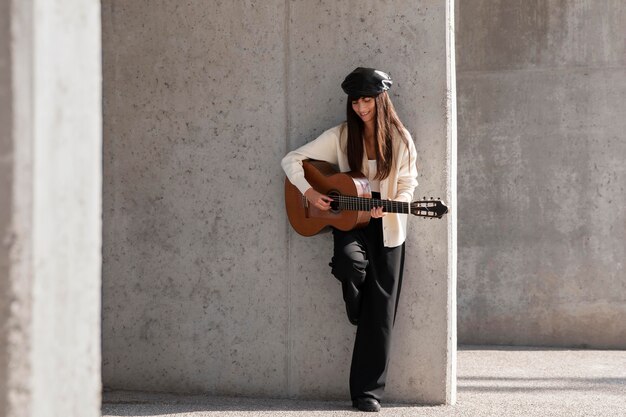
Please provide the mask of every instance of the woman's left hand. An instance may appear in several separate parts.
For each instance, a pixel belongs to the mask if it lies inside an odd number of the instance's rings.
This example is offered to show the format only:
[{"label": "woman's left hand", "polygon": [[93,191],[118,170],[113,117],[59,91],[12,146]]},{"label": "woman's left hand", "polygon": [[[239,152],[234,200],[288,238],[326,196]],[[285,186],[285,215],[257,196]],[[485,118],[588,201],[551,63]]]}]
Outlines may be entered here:
[{"label": "woman's left hand", "polygon": [[378,207],[376,208],[372,208],[371,211],[371,217],[374,218],[380,218],[385,216],[387,212],[383,212],[383,208],[382,207]]}]

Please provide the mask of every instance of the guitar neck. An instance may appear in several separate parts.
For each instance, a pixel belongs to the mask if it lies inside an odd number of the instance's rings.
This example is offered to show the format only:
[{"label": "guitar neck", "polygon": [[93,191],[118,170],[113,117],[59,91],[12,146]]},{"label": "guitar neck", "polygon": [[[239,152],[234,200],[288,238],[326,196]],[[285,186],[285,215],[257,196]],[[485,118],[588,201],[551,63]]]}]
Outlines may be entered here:
[{"label": "guitar neck", "polygon": [[373,208],[378,207],[382,207],[384,212],[393,213],[399,213],[410,214],[410,207],[409,203],[400,201],[387,200],[349,196],[340,195],[338,196],[332,196],[333,200],[338,203],[338,208],[342,210],[355,211],[369,211]]}]

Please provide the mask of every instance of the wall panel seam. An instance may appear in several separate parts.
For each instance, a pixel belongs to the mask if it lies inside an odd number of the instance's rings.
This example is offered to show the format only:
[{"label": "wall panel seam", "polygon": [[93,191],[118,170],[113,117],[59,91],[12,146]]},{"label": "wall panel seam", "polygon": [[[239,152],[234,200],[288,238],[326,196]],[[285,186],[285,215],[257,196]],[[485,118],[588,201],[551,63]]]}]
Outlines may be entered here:
[{"label": "wall panel seam", "polygon": [[[286,262],[286,274],[285,274],[287,289],[287,312],[286,335],[285,339],[286,345],[286,376],[285,381],[287,396],[292,397],[292,351],[291,347],[292,343],[291,336],[291,312],[292,304],[290,271],[291,273],[291,261],[290,250],[291,252],[290,226],[287,218],[285,215]],[[290,0],[285,0],[283,36],[284,48],[284,100],[285,122],[285,138],[286,152],[291,149],[290,132],[289,97],[290,45],[289,46],[290,30]]]}]

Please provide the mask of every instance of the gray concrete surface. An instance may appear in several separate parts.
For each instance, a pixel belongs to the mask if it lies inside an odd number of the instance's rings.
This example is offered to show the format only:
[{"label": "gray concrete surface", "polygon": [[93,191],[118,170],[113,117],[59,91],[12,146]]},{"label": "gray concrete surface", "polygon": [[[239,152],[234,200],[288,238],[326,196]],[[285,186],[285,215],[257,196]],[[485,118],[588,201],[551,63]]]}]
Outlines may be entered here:
[{"label": "gray concrete surface", "polygon": [[[550,416],[558,417],[622,416],[626,414],[626,351],[578,350],[505,347],[465,346],[458,350],[458,400],[455,406],[415,406],[399,403],[384,403],[380,415],[394,416],[522,417],[535,416],[539,417]],[[104,417],[123,416],[127,417],[143,415],[184,417],[235,416],[350,416],[355,414],[347,401],[331,401],[327,402],[198,396],[184,396],[168,394],[114,391],[105,393],[102,411]]]},{"label": "gray concrete surface", "polygon": [[98,415],[101,400],[100,357],[101,179],[101,110],[100,5],[97,0],[72,1],[0,0],[0,415],[4,417],[47,416],[89,417]]},{"label": "gray concrete surface", "polygon": [[538,1],[468,0],[457,4],[457,51],[459,163],[459,234],[458,327],[460,343],[541,345],[610,348],[626,348],[626,323],[621,319],[626,313],[626,238],[626,164],[626,120],[623,109],[626,101],[626,46],[623,29],[626,25],[626,4],[622,1]]},{"label": "gray concrete surface", "polygon": [[[358,65],[384,68],[396,80],[391,97],[417,144],[421,177],[417,195],[452,197],[454,190],[453,81],[450,56],[454,48],[452,12],[449,1],[342,1],[190,2],[106,0],[102,1],[104,98],[103,383],[109,388],[328,399],[344,397],[348,391],[349,362],[355,332],[346,319],[339,284],[330,273],[331,240],[328,234],[306,239],[289,230],[283,207],[283,175],[279,160],[287,152],[344,119],[346,98],[339,86],[344,76]],[[453,210],[445,221],[412,221],[408,243],[408,257],[387,391],[391,397],[425,403],[454,402],[455,303],[454,288],[455,227]]]},{"label": "gray concrete surface", "polygon": [[[18,300],[24,304],[28,302],[29,285],[19,285],[19,267],[30,266],[27,255],[21,263],[11,253],[21,252],[29,236],[28,223],[24,219],[17,216],[14,207],[19,204],[20,194],[15,195],[14,184],[20,174],[27,171],[26,165],[31,160],[19,157],[18,149],[25,146],[25,141],[18,141],[15,136],[16,98],[14,91],[16,87],[14,64],[20,55],[14,56],[15,44],[24,38],[17,36],[13,41],[11,31],[12,10],[11,1],[0,1],[0,194],[1,198],[0,203],[0,416],[5,416],[17,407],[27,407],[26,384],[22,379],[27,373],[27,357],[18,354],[18,349],[26,347],[19,342],[27,338],[28,317],[21,308],[13,314],[11,310],[11,300]],[[25,209],[22,213],[29,214]]]}]

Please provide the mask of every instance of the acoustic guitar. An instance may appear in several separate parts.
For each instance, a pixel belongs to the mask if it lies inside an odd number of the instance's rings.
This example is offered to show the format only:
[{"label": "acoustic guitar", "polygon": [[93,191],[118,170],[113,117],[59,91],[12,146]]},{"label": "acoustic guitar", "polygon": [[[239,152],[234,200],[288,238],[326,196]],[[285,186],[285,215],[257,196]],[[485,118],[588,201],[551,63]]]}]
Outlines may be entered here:
[{"label": "acoustic guitar", "polygon": [[370,210],[374,207],[382,206],[384,212],[412,214],[424,218],[440,218],[449,210],[440,199],[417,201],[410,203],[398,201],[375,199],[371,198],[371,192],[368,180],[361,172],[340,173],[331,164],[322,161],[304,160],[303,166],[306,179],[315,190],[332,198],[330,211],[321,210],[310,204],[297,188],[286,178],[285,183],[285,201],[287,214],[292,227],[300,234],[304,236],[312,236],[331,226],[344,231],[367,226],[371,217]]}]

